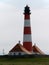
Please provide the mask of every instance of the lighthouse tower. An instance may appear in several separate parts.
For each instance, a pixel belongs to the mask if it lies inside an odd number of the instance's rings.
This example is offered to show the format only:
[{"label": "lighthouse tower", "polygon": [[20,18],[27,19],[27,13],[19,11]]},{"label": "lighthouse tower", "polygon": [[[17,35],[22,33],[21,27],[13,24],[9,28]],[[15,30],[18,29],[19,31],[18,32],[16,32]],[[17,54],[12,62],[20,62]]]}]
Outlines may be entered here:
[{"label": "lighthouse tower", "polygon": [[30,7],[29,9],[28,4],[25,8],[24,13],[24,29],[23,42],[23,47],[27,49],[28,51],[32,52],[33,51],[32,48],[32,42],[31,33],[31,29],[30,20],[30,16],[31,12],[30,14]]},{"label": "lighthouse tower", "polygon": [[27,6],[29,5],[27,5],[24,10],[24,29],[23,33],[24,31],[23,36],[23,44],[22,46],[19,40],[19,44],[18,42],[9,52],[8,55],[13,55],[11,56],[15,55],[13,56],[18,55],[19,58],[19,54],[21,57],[21,55],[30,54],[39,54],[37,55],[41,54],[39,55],[45,55],[45,53],[38,48],[35,44],[32,46],[32,40],[31,35],[32,37],[31,33],[31,29],[30,20],[30,16],[31,12],[30,14],[30,8]]}]

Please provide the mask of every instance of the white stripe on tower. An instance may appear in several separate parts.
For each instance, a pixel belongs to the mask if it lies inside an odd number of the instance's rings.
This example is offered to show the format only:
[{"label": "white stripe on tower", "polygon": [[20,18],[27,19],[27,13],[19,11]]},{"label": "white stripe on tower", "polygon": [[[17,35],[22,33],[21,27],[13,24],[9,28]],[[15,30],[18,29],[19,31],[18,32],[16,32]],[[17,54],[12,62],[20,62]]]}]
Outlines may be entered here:
[{"label": "white stripe on tower", "polygon": [[30,27],[30,20],[25,20],[24,23],[24,27]]},{"label": "white stripe on tower", "polygon": [[23,42],[32,42],[31,37],[31,35],[29,34],[25,34],[23,40]]},{"label": "white stripe on tower", "polygon": [[24,12],[24,20],[25,18],[24,23],[24,30],[23,41],[23,45],[28,51],[32,52],[32,40],[31,35],[31,31],[30,18],[30,10],[28,6],[26,6]]}]

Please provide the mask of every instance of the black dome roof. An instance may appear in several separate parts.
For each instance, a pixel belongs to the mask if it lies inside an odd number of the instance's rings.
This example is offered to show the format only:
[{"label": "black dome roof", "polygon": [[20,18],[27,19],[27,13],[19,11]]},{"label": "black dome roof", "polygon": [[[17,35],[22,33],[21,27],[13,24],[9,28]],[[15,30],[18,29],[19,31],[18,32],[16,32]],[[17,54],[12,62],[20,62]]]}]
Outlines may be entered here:
[{"label": "black dome roof", "polygon": [[31,14],[30,11],[30,6],[29,8],[27,4],[24,11],[24,14]]}]

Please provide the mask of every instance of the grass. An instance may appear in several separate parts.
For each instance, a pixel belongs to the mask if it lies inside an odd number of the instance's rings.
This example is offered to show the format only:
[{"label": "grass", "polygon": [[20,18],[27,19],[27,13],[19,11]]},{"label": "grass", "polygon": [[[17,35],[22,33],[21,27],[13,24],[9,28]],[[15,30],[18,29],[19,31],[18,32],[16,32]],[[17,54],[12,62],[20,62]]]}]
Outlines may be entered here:
[{"label": "grass", "polygon": [[38,57],[26,58],[28,57],[24,58],[18,58],[14,57],[16,58],[4,57],[0,57],[0,65],[49,65],[49,57]]}]

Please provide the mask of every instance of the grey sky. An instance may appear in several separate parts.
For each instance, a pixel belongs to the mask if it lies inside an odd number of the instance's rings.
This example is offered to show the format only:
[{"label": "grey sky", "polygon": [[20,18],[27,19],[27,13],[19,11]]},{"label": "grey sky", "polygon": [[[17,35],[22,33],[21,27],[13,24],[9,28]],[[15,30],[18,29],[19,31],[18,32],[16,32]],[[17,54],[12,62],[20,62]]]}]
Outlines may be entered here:
[{"label": "grey sky", "polygon": [[48,53],[49,55],[49,0],[31,0],[33,1],[29,0],[31,1],[27,0],[22,1],[24,0],[19,1],[21,0],[0,0],[0,53],[2,53],[2,50],[5,49],[5,53],[9,53],[7,52],[20,40],[22,44],[23,40],[23,33],[24,19],[23,15],[24,9],[24,8],[26,5],[27,4],[30,6],[31,14],[32,12],[31,16],[31,20],[32,34],[32,39],[33,45],[35,42],[37,46],[46,53]]}]

